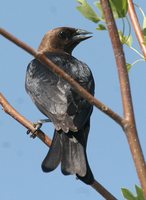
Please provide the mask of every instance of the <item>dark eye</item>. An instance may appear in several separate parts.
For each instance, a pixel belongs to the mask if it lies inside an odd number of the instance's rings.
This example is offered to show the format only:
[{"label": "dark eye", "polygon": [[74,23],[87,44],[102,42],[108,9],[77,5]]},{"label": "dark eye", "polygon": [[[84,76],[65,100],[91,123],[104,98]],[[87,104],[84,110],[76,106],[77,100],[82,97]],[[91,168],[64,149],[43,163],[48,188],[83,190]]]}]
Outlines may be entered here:
[{"label": "dark eye", "polygon": [[69,39],[70,35],[67,31],[62,31],[60,32],[59,33],[59,38],[64,39],[62,40],[66,40]]}]

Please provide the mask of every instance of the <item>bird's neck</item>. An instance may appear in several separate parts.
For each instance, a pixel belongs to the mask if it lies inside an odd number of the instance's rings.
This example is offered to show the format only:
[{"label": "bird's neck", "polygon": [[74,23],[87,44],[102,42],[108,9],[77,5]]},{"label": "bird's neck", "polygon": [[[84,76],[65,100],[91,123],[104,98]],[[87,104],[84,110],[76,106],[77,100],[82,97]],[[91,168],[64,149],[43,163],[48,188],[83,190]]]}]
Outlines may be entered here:
[{"label": "bird's neck", "polygon": [[63,54],[70,55],[71,57],[71,53],[68,53],[63,50],[58,49],[48,48],[44,49],[46,48],[40,49],[38,47],[38,53],[41,54],[54,53],[59,54]]},{"label": "bird's neck", "polygon": [[38,53],[41,54],[45,54],[50,52],[55,53],[61,53],[69,55],[71,55],[72,51],[70,51],[68,52],[61,48],[56,46],[51,45],[49,40],[44,37],[40,44],[38,48]]}]

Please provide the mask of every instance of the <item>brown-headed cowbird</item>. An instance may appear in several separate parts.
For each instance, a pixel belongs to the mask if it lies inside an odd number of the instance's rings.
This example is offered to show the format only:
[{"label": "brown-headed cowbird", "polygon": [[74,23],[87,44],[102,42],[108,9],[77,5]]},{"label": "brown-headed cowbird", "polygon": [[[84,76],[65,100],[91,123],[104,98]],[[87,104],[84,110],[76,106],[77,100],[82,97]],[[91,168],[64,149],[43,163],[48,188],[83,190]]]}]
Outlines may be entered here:
[{"label": "brown-headed cowbird", "polygon": [[[61,169],[63,174],[67,175],[72,174],[76,174],[76,176],[86,184],[93,184],[94,178],[89,166],[86,153],[86,147],[88,135],[90,127],[90,116],[94,107],[80,96],[70,84],[61,77],[51,71],[51,70],[36,59],[33,59],[28,66],[26,76],[26,82],[25,84],[27,93],[30,95],[33,101],[40,111],[52,121],[55,127],[54,135],[50,149],[42,164],[42,170],[45,172],[49,172],[53,170],[61,163]],[[74,48],[82,41],[91,37],[88,32],[84,30],[66,27],[60,27],[47,32],[40,45],[38,51],[45,54],[48,58],[67,73],[89,92],[94,96],[94,80],[91,72],[88,66],[71,55]]]}]

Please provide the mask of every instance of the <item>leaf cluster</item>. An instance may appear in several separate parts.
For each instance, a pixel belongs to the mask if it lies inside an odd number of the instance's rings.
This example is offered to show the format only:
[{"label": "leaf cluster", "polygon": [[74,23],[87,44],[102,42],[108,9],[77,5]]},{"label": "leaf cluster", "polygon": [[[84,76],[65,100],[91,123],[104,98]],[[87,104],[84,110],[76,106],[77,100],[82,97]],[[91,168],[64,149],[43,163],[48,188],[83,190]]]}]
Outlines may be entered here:
[{"label": "leaf cluster", "polygon": [[[119,36],[122,44],[127,46],[128,47],[136,53],[137,53],[140,58],[139,60],[139,58],[132,63],[127,63],[127,67],[128,71],[130,70],[133,65],[140,61],[145,61],[144,56],[136,49],[132,46],[133,44],[133,38],[131,32],[131,28],[130,23],[127,16],[128,8],[128,0],[119,0],[121,1],[114,0],[110,0],[110,2],[112,10],[115,20],[122,19],[123,25],[123,31],[119,30]],[[84,17],[97,24],[96,30],[101,30],[99,31],[107,30],[107,26],[106,26],[104,14],[102,9],[100,1],[98,1],[94,2],[94,4],[97,9],[98,13],[95,10],[87,1],[88,0],[77,0],[78,4],[79,2],[79,6],[77,6],[77,8],[81,13]],[[142,28],[144,35],[144,44],[146,44],[146,16],[143,11],[141,7],[137,5],[134,6],[137,6],[143,17],[143,23]],[[128,25],[129,30],[129,34],[127,35],[125,35],[125,21],[123,20],[126,20]]]},{"label": "leaf cluster", "polygon": [[139,186],[135,185],[136,193],[136,195],[135,195],[129,190],[125,188],[122,188],[122,192],[125,199],[128,200],[144,200],[144,195],[142,190]]}]

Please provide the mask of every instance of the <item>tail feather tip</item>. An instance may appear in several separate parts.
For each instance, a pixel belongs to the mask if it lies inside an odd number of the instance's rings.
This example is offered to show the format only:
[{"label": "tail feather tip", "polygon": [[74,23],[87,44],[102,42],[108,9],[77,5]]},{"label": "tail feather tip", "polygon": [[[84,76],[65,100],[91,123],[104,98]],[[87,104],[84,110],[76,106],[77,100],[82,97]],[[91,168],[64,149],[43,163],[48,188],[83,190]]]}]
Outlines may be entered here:
[{"label": "tail feather tip", "polygon": [[47,166],[43,163],[42,163],[41,167],[43,172],[47,172],[45,173],[53,171],[54,169]]}]

